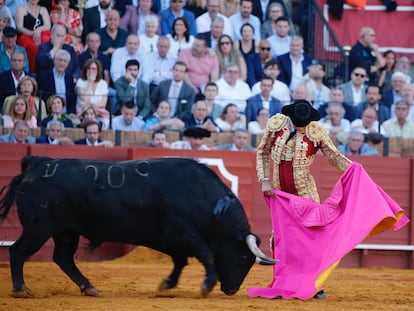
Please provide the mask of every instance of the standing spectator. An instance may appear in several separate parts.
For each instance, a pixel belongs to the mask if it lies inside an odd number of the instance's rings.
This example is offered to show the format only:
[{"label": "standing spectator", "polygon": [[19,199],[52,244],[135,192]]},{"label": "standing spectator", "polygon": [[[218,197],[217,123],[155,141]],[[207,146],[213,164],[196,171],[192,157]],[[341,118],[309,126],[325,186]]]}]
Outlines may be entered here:
[{"label": "standing spectator", "polygon": [[387,90],[384,91],[382,95],[382,101],[385,105],[391,109],[392,105],[397,103],[398,101],[402,99],[402,88],[406,83],[406,77],[404,73],[397,71],[396,71],[392,74],[391,79],[391,88]]},{"label": "standing spectator", "polygon": [[271,46],[272,52],[273,57],[277,57],[284,54],[288,53],[290,50],[290,43],[292,39],[290,35],[289,36],[290,28],[289,19],[285,16],[280,16],[275,22],[276,28],[276,33],[271,36],[267,38]]},{"label": "standing spectator", "polygon": [[356,106],[351,105],[345,102],[344,103],[345,97],[344,92],[342,88],[337,87],[332,89],[331,89],[328,102],[319,107],[319,111],[320,115],[323,119],[327,114],[327,108],[329,103],[332,102],[338,103],[342,105],[345,110],[345,113],[344,118],[350,121],[350,122],[357,118],[356,113]]},{"label": "standing spectator", "polygon": [[74,49],[78,56],[83,50],[83,46],[81,37],[83,29],[82,19],[78,11],[70,7],[70,0],[54,0],[57,4],[57,8],[52,10],[50,13],[50,16],[52,25],[59,24],[67,27],[67,34],[64,40],[65,43],[71,45]]},{"label": "standing spectator", "polygon": [[278,79],[286,84],[293,91],[303,78],[303,76],[307,73],[312,61],[312,57],[308,54],[303,51],[304,45],[303,38],[298,36],[294,36],[291,40],[290,45],[290,50],[288,53],[278,56],[277,60],[278,60],[281,73]]},{"label": "standing spectator", "polygon": [[9,26],[6,26],[3,31],[3,40],[0,44],[0,73],[11,69],[11,56],[15,51],[19,51],[24,54],[25,60],[24,72],[29,72],[29,64],[26,52],[24,48],[16,44],[17,37],[17,33],[15,29]]},{"label": "standing spectator", "polygon": [[218,17],[220,17],[223,23],[223,33],[232,36],[232,31],[229,19],[224,15],[219,12],[220,8],[220,4],[225,0],[207,0],[207,12],[203,14],[196,18],[197,33],[203,33],[207,32],[211,30],[211,26],[214,20]]},{"label": "standing spectator", "polygon": [[96,32],[97,30],[106,26],[106,14],[111,10],[113,5],[112,0],[99,0],[99,4],[87,8],[83,11],[83,15],[82,19],[83,25],[82,41],[85,42],[86,36],[91,32]]},{"label": "standing spectator", "polygon": [[261,25],[259,18],[251,14],[253,7],[253,0],[240,0],[240,12],[236,13],[229,18],[230,23],[232,28],[232,38],[235,40],[241,40],[242,38],[240,32],[241,28],[243,24],[248,23],[252,25],[254,29],[258,29],[254,36],[254,40],[258,41],[261,39],[259,30]]},{"label": "standing spectator", "polygon": [[162,100],[164,101],[159,102],[157,109],[153,116],[147,119],[146,124],[145,122],[144,130],[158,130],[162,129],[171,130],[178,130],[183,129],[185,125],[183,121],[176,117],[171,117],[171,109],[170,105],[168,101]]},{"label": "standing spectator", "polygon": [[165,36],[160,36],[157,43],[157,49],[153,52],[148,55],[148,62],[153,65],[151,66],[152,72],[149,76],[150,95],[155,88],[155,87],[159,85],[161,81],[173,78],[173,68],[176,61],[177,57],[173,55],[170,51],[170,39]]},{"label": "standing spectator", "polygon": [[157,130],[152,133],[152,139],[148,147],[161,148],[170,148],[170,144],[168,143],[166,133],[161,129],[162,130]]},{"label": "standing spectator", "polygon": [[214,149],[221,150],[242,151],[251,151],[255,150],[253,147],[248,144],[248,131],[244,128],[237,128],[234,130],[233,139],[233,143],[231,144],[223,144],[219,145]]},{"label": "standing spectator", "polygon": [[166,36],[170,39],[171,46],[170,50],[173,55],[177,57],[182,49],[188,48],[192,47],[195,39],[193,35],[190,34],[188,21],[184,18],[179,17],[175,19],[172,28],[172,32]]},{"label": "standing spectator", "polygon": [[161,19],[161,34],[165,35],[169,34],[173,28],[173,23],[177,17],[182,17],[186,19],[189,25],[190,29],[190,34],[196,37],[197,31],[194,13],[185,9],[184,8],[184,0],[169,0],[170,5],[169,8],[163,10],[159,12]]},{"label": "standing spectator", "polygon": [[246,107],[245,112],[247,122],[256,121],[257,112],[263,107],[269,110],[270,116],[274,115],[281,112],[282,104],[279,100],[270,95],[273,88],[274,81],[271,77],[267,76],[263,76],[260,82],[260,86],[261,92],[248,98]]},{"label": "standing spectator", "polygon": [[75,77],[79,77],[79,73],[78,56],[74,49],[71,45],[65,43],[66,30],[65,26],[59,24],[55,24],[52,28],[51,33],[51,38],[49,42],[42,43],[39,48],[36,58],[36,68],[37,74],[48,71],[52,69],[54,65],[54,59],[58,51],[62,49],[66,50],[70,55],[69,62],[67,66],[66,71]]},{"label": "standing spectator", "polygon": [[224,74],[226,66],[231,63],[237,64],[239,71],[239,79],[243,81],[247,80],[247,68],[245,60],[239,50],[235,45],[233,41],[230,36],[226,35],[222,35],[219,39],[218,43],[215,49],[215,52],[218,58],[220,71],[219,74],[220,78]]},{"label": "standing spectator", "polygon": [[395,69],[396,59],[396,55],[394,51],[392,50],[388,50],[384,52],[383,56],[385,63],[385,65],[379,69],[379,75],[378,86],[380,87],[381,91],[387,90],[387,89],[391,88],[391,77]]},{"label": "standing spectator", "polygon": [[260,108],[257,113],[255,121],[252,121],[248,122],[248,132],[253,135],[260,135],[264,134],[269,120],[269,110],[265,108]]},{"label": "standing spectator", "polygon": [[198,150],[211,150],[208,146],[204,144],[204,138],[211,136],[211,132],[206,129],[198,127],[194,127],[188,128],[183,132],[183,140],[172,142],[169,148],[174,149]]},{"label": "standing spectator", "polygon": [[375,85],[369,85],[366,89],[366,101],[361,103],[354,107],[355,114],[356,118],[361,118],[364,110],[368,107],[373,108],[377,113],[377,118],[381,124],[386,120],[390,118],[390,109],[386,106],[381,103],[381,96],[379,87]]},{"label": "standing spectator", "polygon": [[15,96],[11,102],[10,109],[10,114],[3,114],[2,118],[3,122],[3,127],[10,128],[14,127],[15,123],[19,120],[23,120],[27,122],[28,126],[31,128],[37,128],[37,120],[35,114],[31,110],[27,101],[25,97],[21,96]]},{"label": "standing spectator", "polygon": [[216,83],[218,87],[219,91],[217,98],[217,102],[224,107],[229,103],[233,103],[236,104],[240,113],[244,114],[246,107],[246,100],[251,96],[251,92],[249,87],[246,82],[244,82],[239,79],[239,75],[240,71],[237,65],[233,63],[229,63],[226,67],[222,78],[217,81]]},{"label": "standing spectator", "polygon": [[207,105],[208,112],[208,116],[212,117],[213,121],[214,120],[220,116],[223,110],[223,106],[219,105],[221,104],[216,103],[216,98],[218,94],[218,87],[216,83],[214,82],[208,82],[206,86],[203,93],[204,96],[204,100]]},{"label": "standing spectator", "polygon": [[267,39],[263,39],[259,42],[258,49],[258,53],[254,53],[247,56],[246,62],[247,68],[247,82],[251,88],[254,84],[259,81],[264,74],[264,67],[267,62],[273,60],[270,50],[271,50],[269,41]]},{"label": "standing spectator", "polygon": [[[271,77],[274,81],[272,90],[270,95],[274,97],[280,101],[283,106],[289,104],[291,101],[290,91],[287,85],[279,80],[278,79],[280,72],[279,63],[275,60],[272,59],[264,64],[264,75]],[[252,95],[260,94],[261,90],[261,77],[258,82],[255,83],[252,87]]]},{"label": "standing spectator", "polygon": [[121,115],[114,117],[112,121],[112,129],[116,130],[125,131],[138,131],[144,128],[145,123],[140,117],[136,117],[138,110],[136,106],[133,101],[127,101],[123,103],[121,110]]},{"label": "standing spectator", "polygon": [[385,132],[383,128],[380,124],[377,119],[377,113],[375,109],[371,107],[367,107],[362,113],[362,115],[360,119],[355,119],[351,124],[351,130],[357,130],[363,134],[375,133],[379,133],[380,134],[385,135]]},{"label": "standing spectator", "polygon": [[191,48],[185,49],[182,50],[179,55],[178,60],[183,61],[187,64],[188,69],[187,74],[185,78],[186,83],[193,87],[196,93],[196,94],[200,93],[207,83],[211,81],[214,82],[218,79],[219,75],[219,64],[218,59],[216,54],[209,51],[206,41],[202,37],[197,36]]},{"label": "standing spectator", "polygon": [[367,86],[365,84],[367,74],[366,70],[362,67],[357,67],[352,71],[350,80],[338,86],[344,91],[344,101],[352,106],[356,106],[360,103],[366,101],[366,90]]},{"label": "standing spectator", "polygon": [[206,41],[209,48],[214,49],[216,48],[219,38],[223,35],[224,23],[224,19],[219,16],[218,16],[212,21],[211,25],[210,30],[206,32],[199,33],[198,36]]},{"label": "standing spectator", "polygon": [[53,95],[48,98],[47,103],[48,104],[46,104],[48,112],[48,116],[41,121],[41,127],[46,127],[49,122],[53,120],[56,120],[62,123],[65,127],[69,128],[73,128],[73,123],[71,120],[64,111],[64,109],[66,105],[65,99],[62,97],[57,95]]},{"label": "standing spectator", "polygon": [[100,124],[95,121],[88,121],[88,122],[84,124],[84,126],[85,138],[81,139],[75,141],[74,144],[81,145],[96,146],[100,146],[108,148],[115,146],[113,142],[108,140],[103,140],[100,138],[101,132],[101,128]]},{"label": "standing spectator", "polygon": [[375,148],[364,142],[364,135],[360,132],[355,130],[350,132],[347,139],[347,143],[342,145],[337,146],[338,150],[343,154],[346,155],[351,155],[372,156],[377,156],[379,152]]},{"label": "standing spectator", "polygon": [[111,10],[106,13],[106,25],[96,30],[101,39],[101,43],[100,48],[103,53],[111,58],[113,54],[116,49],[124,46],[126,42],[128,36],[128,32],[120,28],[120,17],[118,11],[114,10]]},{"label": "standing spectator", "polygon": [[57,51],[53,60],[54,67],[46,71],[41,71],[36,77],[41,94],[42,99],[46,102],[50,96],[55,94],[64,98],[67,104],[65,108],[65,112],[76,114],[76,102],[74,78],[73,76],[67,69],[71,59],[71,54],[64,49]]},{"label": "standing spectator", "polygon": [[246,128],[246,117],[238,112],[238,108],[235,104],[229,103],[224,108],[222,112],[221,116],[215,119],[215,122],[222,132],[225,132],[234,131],[238,128]]},{"label": "standing spectator", "polygon": [[106,128],[108,128],[110,115],[108,110],[106,109],[108,96],[108,86],[106,82],[102,77],[102,67],[99,61],[95,59],[88,59],[85,63],[82,69],[80,77],[77,81],[75,88],[77,96],[77,116],[80,117],[84,105],[93,104],[96,108],[98,112],[98,119],[103,122]]},{"label": "standing spectator", "polygon": [[133,59],[137,60],[140,64],[140,70],[138,78],[142,80],[147,83],[150,81],[151,72],[150,65],[148,62],[147,54],[140,49],[140,44],[138,36],[134,34],[130,34],[127,38],[126,42],[124,47],[117,48],[114,53],[112,57],[111,62],[110,73],[112,81],[114,82],[124,75],[125,75],[125,65],[127,61]]},{"label": "standing spectator", "polygon": [[18,120],[14,125],[13,130],[8,134],[0,136],[0,143],[35,143],[35,138],[31,136],[29,136],[29,126],[27,122],[23,120]]},{"label": "standing spectator", "polygon": [[212,118],[207,115],[207,107],[206,103],[202,100],[198,100],[194,105],[192,110],[192,114],[185,116],[183,119],[186,129],[196,127],[200,127],[209,131],[210,132],[220,132],[219,128]]},{"label": "standing spectator", "polygon": [[327,112],[327,116],[321,119],[321,124],[325,126],[329,133],[330,137],[336,137],[337,134],[342,132],[349,133],[350,131],[350,122],[344,118],[345,110],[341,104],[332,102],[328,104]]},{"label": "standing spectator", "polygon": [[[145,29],[144,18],[148,16],[152,16],[156,17],[160,25],[161,20],[158,15],[151,11],[151,9],[153,2],[152,0],[140,0],[138,6],[130,5],[126,5],[126,9],[125,13],[122,17],[120,24],[120,28],[124,29],[130,34],[136,34],[139,36],[145,33]],[[157,34],[161,34],[160,26],[158,27]]]},{"label": "standing spectator", "polygon": [[26,50],[29,61],[30,74],[35,72],[36,56],[38,52],[38,48],[40,44],[49,41],[51,24],[48,10],[44,7],[39,5],[39,0],[29,0],[27,4],[23,4],[17,7],[15,16],[16,28],[19,34],[17,41],[18,44]]},{"label": "standing spectator", "polygon": [[154,108],[158,103],[164,100],[168,101],[170,105],[170,109],[171,117],[177,117],[181,118],[185,115],[191,114],[191,109],[195,99],[194,89],[184,81],[185,76],[188,70],[187,64],[181,61],[177,61],[173,68],[173,78],[161,81],[159,85],[156,87],[151,95],[151,100]]},{"label": "standing spectator", "polygon": [[414,122],[409,120],[408,121],[408,117],[410,105],[406,100],[402,99],[397,102],[395,106],[395,116],[397,117],[388,120],[383,123],[383,127],[387,136],[391,137],[414,138]]},{"label": "standing spectator", "polygon": [[63,123],[57,120],[51,120],[47,123],[46,128],[46,135],[36,138],[35,142],[41,144],[64,145],[73,145],[73,144],[72,140],[68,137],[67,136],[63,136],[64,134],[65,127]]},{"label": "standing spectator", "polygon": [[378,83],[379,75],[379,69],[385,65],[385,62],[379,50],[379,46],[375,42],[376,35],[374,29],[367,27],[362,27],[359,34],[359,38],[357,42],[351,49],[349,56],[349,65],[351,73],[356,67],[360,67],[364,68],[368,75],[370,85]]},{"label": "standing spectator", "polygon": [[140,63],[135,59],[131,59],[126,62],[125,67],[125,71],[126,71],[124,76],[115,81],[115,85],[117,97],[117,108],[115,109],[115,113],[118,114],[124,104],[132,101],[137,108],[137,115],[142,119],[146,119],[149,115],[151,111],[151,102],[149,96],[149,87],[147,83],[138,78],[139,74],[140,67]]},{"label": "standing spectator", "polygon": [[325,65],[316,60],[313,60],[308,73],[304,77],[302,83],[306,86],[307,90],[308,98],[312,103],[314,108],[318,110],[321,105],[325,102],[329,101],[330,94],[330,90],[327,86],[323,84],[323,80],[325,76]]}]

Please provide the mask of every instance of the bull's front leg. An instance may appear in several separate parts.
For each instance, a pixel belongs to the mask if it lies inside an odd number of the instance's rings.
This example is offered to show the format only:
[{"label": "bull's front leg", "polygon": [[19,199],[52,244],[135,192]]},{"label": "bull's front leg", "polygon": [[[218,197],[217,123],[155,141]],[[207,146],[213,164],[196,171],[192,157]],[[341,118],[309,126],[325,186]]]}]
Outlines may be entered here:
[{"label": "bull's front leg", "polygon": [[203,265],[205,269],[206,273],[205,278],[202,284],[201,289],[201,293],[203,297],[207,297],[207,296],[214,288],[217,282],[217,276],[214,263],[214,257],[211,253],[211,255],[201,258],[198,258]]},{"label": "bull's front leg", "polygon": [[159,287],[159,290],[163,290],[175,288],[178,282],[178,280],[183,269],[188,263],[187,258],[186,256],[172,256],[173,262],[174,262],[174,266],[173,270],[166,280],[165,278],[162,282]]}]

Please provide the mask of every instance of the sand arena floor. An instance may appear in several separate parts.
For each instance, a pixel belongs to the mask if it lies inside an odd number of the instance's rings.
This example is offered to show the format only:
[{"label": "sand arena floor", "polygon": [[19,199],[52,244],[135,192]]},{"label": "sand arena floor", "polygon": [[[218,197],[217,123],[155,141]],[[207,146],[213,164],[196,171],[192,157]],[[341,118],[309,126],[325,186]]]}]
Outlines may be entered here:
[{"label": "sand arena floor", "polygon": [[156,290],[161,280],[168,275],[172,267],[168,257],[140,247],[123,257],[112,261],[98,262],[80,262],[78,266],[100,292],[100,297],[86,297],[81,295],[77,286],[52,262],[28,262],[25,266],[26,285],[35,293],[35,298],[27,299],[11,298],[11,282],[8,262],[0,262],[0,310],[40,310],[44,311],[61,310],[86,310],[90,311],[123,310],[235,310],[239,311],[264,310],[292,310],[296,311],[329,310],[414,310],[414,270],[397,270],[381,268],[369,269],[337,269],[329,280],[326,286],[328,297],[320,300],[314,299],[308,301],[253,298],[249,298],[246,293],[246,288],[252,286],[265,286],[271,279],[272,267],[255,265],[246,278],[240,290],[235,296],[227,297],[219,289],[218,285],[206,299],[200,297],[200,287],[204,274],[203,268],[198,262],[191,260],[190,265],[185,268],[177,288],[160,293]]}]

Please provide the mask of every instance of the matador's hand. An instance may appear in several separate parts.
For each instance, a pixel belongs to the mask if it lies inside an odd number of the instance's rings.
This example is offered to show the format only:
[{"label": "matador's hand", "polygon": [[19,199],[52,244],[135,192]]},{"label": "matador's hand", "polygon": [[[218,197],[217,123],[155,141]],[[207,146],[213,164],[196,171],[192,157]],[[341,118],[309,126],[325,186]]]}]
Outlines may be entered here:
[{"label": "matador's hand", "polygon": [[272,188],[271,184],[269,180],[266,180],[262,182],[262,192],[263,192],[265,196],[270,197],[274,197],[273,189]]}]

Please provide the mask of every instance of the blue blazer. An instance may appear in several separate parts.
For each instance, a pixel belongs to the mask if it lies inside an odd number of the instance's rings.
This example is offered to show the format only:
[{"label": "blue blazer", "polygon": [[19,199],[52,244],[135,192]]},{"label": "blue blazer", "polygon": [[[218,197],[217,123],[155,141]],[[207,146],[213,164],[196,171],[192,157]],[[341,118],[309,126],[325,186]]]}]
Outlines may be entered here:
[{"label": "blue blazer", "polygon": [[[161,31],[162,35],[172,34],[172,27],[175,20],[175,17],[170,7],[159,12],[159,14],[161,18]],[[189,30],[191,35],[196,36],[197,32],[194,14],[190,11],[183,9],[184,14],[183,15],[183,16],[188,22],[190,28]]]},{"label": "blue blazer", "polygon": [[[257,95],[251,97],[247,99],[247,102],[245,111],[246,119],[246,123],[250,122],[251,121],[256,121],[256,116],[258,111],[262,108],[263,108],[263,102],[261,96],[261,94],[255,94]],[[269,112],[270,116],[272,116],[276,114],[281,112],[281,106],[282,108],[281,102],[277,99],[273,97],[271,97],[270,101]]]},{"label": "blue blazer", "polygon": [[[390,111],[389,107],[380,102],[379,105],[379,111],[377,111],[377,118],[381,124],[385,121],[389,119],[390,119],[391,115],[390,116]],[[359,118],[359,120],[362,116],[363,111],[368,107],[368,103],[366,102],[362,102],[355,106],[355,110],[356,118]]]},{"label": "blue blazer", "polygon": [[12,95],[16,95],[16,89],[11,71],[12,70],[8,70],[1,73],[0,74],[1,87],[0,88],[0,112],[2,112],[4,99],[9,96]]},{"label": "blue blazer", "polygon": [[[277,57],[277,61],[279,62],[280,72],[278,79],[279,80],[283,82],[287,85],[290,86],[291,81],[292,77],[292,69],[291,65],[290,52],[288,52]],[[310,66],[313,59],[309,54],[305,53],[303,53],[304,58],[302,62],[303,75],[305,75],[308,71]]]}]

